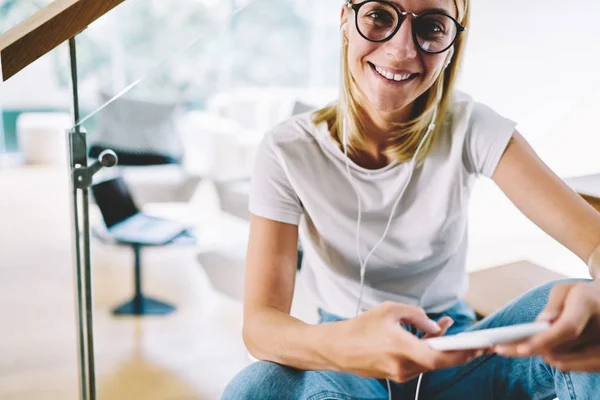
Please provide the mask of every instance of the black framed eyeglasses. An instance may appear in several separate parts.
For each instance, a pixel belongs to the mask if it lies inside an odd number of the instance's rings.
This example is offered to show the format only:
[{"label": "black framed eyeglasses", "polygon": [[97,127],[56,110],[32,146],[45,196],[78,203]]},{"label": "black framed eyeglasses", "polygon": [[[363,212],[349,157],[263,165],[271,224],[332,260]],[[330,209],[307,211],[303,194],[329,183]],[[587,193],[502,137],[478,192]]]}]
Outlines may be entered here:
[{"label": "black framed eyeglasses", "polygon": [[355,21],[357,30],[362,37],[371,42],[384,42],[389,40],[397,33],[402,23],[410,14],[413,18],[412,33],[415,44],[424,52],[430,54],[438,54],[447,51],[455,42],[459,34],[467,29],[451,16],[441,11],[427,11],[418,15],[414,13],[399,10],[397,6],[390,2],[383,0],[369,0],[353,5],[349,0],[346,5],[355,11]]}]

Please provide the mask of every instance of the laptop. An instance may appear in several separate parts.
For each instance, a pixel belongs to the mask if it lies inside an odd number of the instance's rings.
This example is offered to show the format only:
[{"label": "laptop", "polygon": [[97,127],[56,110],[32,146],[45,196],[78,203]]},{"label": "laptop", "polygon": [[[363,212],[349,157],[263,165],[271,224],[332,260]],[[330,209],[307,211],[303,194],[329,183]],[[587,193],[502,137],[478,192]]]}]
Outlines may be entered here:
[{"label": "laptop", "polygon": [[145,214],[138,209],[123,178],[119,176],[96,184],[91,187],[94,198],[100,210],[108,232],[111,238],[121,242],[145,245],[160,245],[169,243],[180,235],[187,232],[187,227],[179,222],[152,216]]}]

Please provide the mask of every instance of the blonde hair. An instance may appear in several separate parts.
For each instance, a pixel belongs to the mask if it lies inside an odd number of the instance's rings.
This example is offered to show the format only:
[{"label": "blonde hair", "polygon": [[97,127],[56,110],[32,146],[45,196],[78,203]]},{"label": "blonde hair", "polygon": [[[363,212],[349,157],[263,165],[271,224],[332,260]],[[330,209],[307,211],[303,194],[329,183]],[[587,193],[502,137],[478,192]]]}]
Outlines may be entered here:
[{"label": "blonde hair", "polygon": [[[451,63],[443,71],[428,90],[415,100],[411,120],[404,122],[399,122],[389,136],[384,151],[387,156],[399,162],[410,160],[414,155],[433,118],[437,105],[436,127],[427,138],[419,151],[417,158],[418,163],[428,155],[451,106],[453,88],[459,72],[462,56],[466,42],[466,34],[460,33],[453,46],[454,52]],[[347,117],[347,136],[348,154],[356,154],[356,150],[363,148],[366,137],[367,125],[361,115],[359,105],[359,98],[361,94],[349,70],[347,54],[347,44],[342,44],[341,49],[341,77],[340,94],[338,102],[327,106],[315,112],[312,119],[315,124],[327,123],[331,137],[341,146],[343,142],[343,118]],[[468,25],[469,15],[468,0],[454,0],[458,11],[458,21],[464,26]]]}]

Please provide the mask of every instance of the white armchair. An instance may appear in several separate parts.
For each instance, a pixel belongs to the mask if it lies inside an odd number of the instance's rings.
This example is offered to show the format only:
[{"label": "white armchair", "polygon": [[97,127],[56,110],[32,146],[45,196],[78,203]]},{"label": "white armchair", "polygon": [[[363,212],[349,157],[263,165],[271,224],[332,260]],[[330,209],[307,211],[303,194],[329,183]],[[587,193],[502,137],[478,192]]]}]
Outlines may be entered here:
[{"label": "white armchair", "polygon": [[[95,127],[89,130],[88,143],[90,150],[90,157],[96,157],[98,153],[107,148],[114,150],[119,156],[119,167],[98,175],[97,180],[106,179],[115,174],[122,174],[130,187],[133,195],[140,205],[152,202],[186,202],[190,200],[200,179],[200,175],[186,168],[185,161],[187,154],[182,140],[181,127],[178,121],[180,115],[177,104],[173,103],[125,97],[120,99],[109,105],[94,117]],[[101,93],[102,102],[108,101],[111,96]]]}]

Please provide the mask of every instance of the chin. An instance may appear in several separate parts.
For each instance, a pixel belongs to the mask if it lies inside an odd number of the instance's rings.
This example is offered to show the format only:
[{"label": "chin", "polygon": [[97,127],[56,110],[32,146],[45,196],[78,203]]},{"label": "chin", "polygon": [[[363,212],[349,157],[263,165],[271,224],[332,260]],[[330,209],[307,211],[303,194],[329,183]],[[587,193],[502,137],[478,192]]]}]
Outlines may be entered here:
[{"label": "chin", "polygon": [[383,99],[373,96],[369,100],[373,108],[380,112],[390,113],[402,111],[412,103],[407,99]]}]

